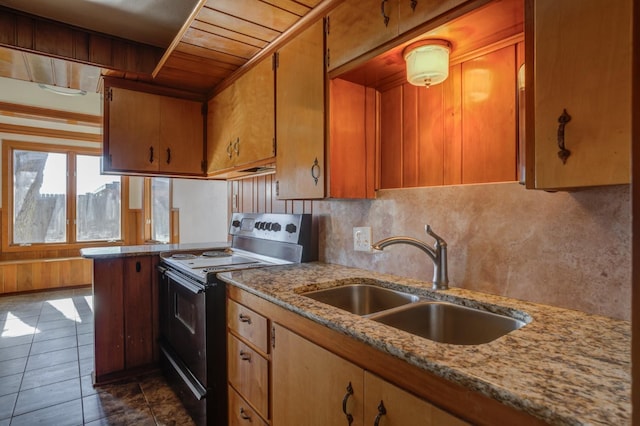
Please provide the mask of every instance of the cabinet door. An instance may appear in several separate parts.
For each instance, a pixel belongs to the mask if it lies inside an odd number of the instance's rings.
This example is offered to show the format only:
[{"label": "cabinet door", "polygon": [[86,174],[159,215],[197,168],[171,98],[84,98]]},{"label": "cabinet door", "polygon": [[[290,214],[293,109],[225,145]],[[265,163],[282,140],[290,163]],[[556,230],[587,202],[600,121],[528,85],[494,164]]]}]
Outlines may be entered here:
[{"label": "cabinet door", "polygon": [[208,173],[213,174],[217,172],[233,168],[235,161],[233,146],[236,138],[234,130],[240,127],[241,124],[238,116],[234,114],[234,110],[237,109],[237,93],[236,86],[232,84],[219,93],[209,101],[208,105],[207,120],[207,141]]},{"label": "cabinet door", "polygon": [[317,426],[349,424],[343,409],[354,417],[351,426],[363,426],[362,414],[364,397],[363,388],[363,370],[347,361],[310,342],[285,328],[274,324],[275,342],[272,353],[272,425],[302,425]]},{"label": "cabinet door", "polygon": [[131,171],[152,172],[158,170],[160,100],[158,96],[152,94],[114,87],[110,87],[105,97],[105,110],[108,117],[107,130],[104,143],[105,154],[104,169],[111,171]]},{"label": "cabinet door", "polygon": [[106,375],[124,370],[125,365],[123,281],[124,282],[122,265],[124,261],[120,258],[115,259],[94,259],[93,264],[93,287],[94,309],[94,340],[95,344],[94,351],[94,370],[96,383],[103,382]]},{"label": "cabinet door", "polygon": [[238,114],[237,144],[233,145],[233,152],[235,156],[235,165],[239,166],[246,165],[275,156],[275,84],[272,60],[270,58],[262,61],[237,80],[235,84],[239,103],[234,110],[234,114]]},{"label": "cabinet door", "polygon": [[[631,55],[632,1],[585,0],[581,2],[545,0],[528,0],[525,10],[526,30],[527,50],[527,121],[527,186],[542,189],[557,189],[601,185],[630,183],[631,112]],[[564,126],[564,145],[571,152],[564,165],[558,155],[559,120],[565,109],[572,119]]]},{"label": "cabinet door", "polygon": [[467,0],[399,0],[399,33],[401,34],[440,15],[445,12],[465,2]]},{"label": "cabinet door", "polygon": [[368,52],[397,36],[399,31],[398,20],[398,0],[347,0],[329,13],[329,25],[327,39],[328,70],[336,68],[363,54]]},{"label": "cabinet door", "polygon": [[364,423],[389,426],[419,425],[424,426],[460,426],[469,424],[454,416],[370,373],[365,371],[364,376],[365,395],[364,412]]},{"label": "cabinet door", "polygon": [[147,365],[153,363],[153,340],[154,330],[153,326],[152,285],[152,256],[136,256],[123,258],[123,276],[124,324],[126,351],[125,365],[127,369]]},{"label": "cabinet door", "polygon": [[276,168],[277,182],[277,196],[281,199],[311,199],[324,197],[325,165],[324,157],[325,127],[325,78],[323,54],[323,22],[319,21],[284,46],[278,53],[276,96],[277,106],[276,110],[277,152]]},{"label": "cabinet door", "polygon": [[204,150],[204,132],[202,108],[202,103],[194,101],[163,96],[160,99],[160,139],[158,157],[158,166],[161,171],[183,174],[203,174],[202,165]]}]

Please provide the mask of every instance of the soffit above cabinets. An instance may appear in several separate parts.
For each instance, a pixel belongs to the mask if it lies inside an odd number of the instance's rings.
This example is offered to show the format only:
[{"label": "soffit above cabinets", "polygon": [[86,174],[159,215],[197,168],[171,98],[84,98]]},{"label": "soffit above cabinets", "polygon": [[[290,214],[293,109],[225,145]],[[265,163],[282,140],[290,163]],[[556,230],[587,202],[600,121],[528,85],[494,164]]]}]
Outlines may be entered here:
[{"label": "soffit above cabinets", "polygon": [[[201,93],[210,93],[222,81],[265,49],[319,4],[338,4],[335,0],[98,0],[0,0],[0,6],[86,30],[162,48],[164,55],[150,74],[126,72],[116,67],[101,69],[103,75],[142,80],[161,85],[180,88]],[[16,78],[25,77],[18,68],[23,68],[22,58],[0,51],[0,76]],[[41,82],[37,75],[29,75],[30,81]],[[74,87],[76,83],[67,80],[67,87]],[[48,75],[45,79],[56,80],[56,76]]]}]

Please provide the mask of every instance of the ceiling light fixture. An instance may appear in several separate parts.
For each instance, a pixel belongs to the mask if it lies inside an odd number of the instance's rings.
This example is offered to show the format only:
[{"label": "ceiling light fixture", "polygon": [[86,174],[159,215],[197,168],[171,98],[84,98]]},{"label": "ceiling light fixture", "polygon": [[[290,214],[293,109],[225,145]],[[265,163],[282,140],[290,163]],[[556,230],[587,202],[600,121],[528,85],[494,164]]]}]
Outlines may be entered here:
[{"label": "ceiling light fixture", "polygon": [[407,78],[408,82],[413,85],[429,87],[442,82],[448,77],[449,69],[449,55],[451,47],[450,43],[445,40],[436,39],[434,40],[422,40],[411,44],[404,49],[403,56],[406,62]]},{"label": "ceiling light fixture", "polygon": [[83,90],[63,87],[39,83],[39,87],[43,89],[54,93],[59,95],[68,96],[83,96],[87,94],[87,92]]}]

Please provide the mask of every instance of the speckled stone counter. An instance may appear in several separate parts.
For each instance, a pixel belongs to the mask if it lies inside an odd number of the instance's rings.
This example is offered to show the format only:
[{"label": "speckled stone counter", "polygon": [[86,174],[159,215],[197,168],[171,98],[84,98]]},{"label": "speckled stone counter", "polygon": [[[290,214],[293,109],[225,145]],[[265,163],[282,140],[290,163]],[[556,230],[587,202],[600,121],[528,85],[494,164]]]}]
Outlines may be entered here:
[{"label": "speckled stone counter", "polygon": [[[585,424],[624,425],[631,423],[631,357],[631,332],[630,323],[599,316],[454,288],[444,291],[432,291],[429,283],[331,264],[309,263],[223,273],[218,275],[225,281],[287,309],[444,378],[537,417],[551,424]],[[445,344],[430,341],[330,306],[300,295],[301,292],[358,281],[363,278],[380,280],[384,286],[439,300],[448,301],[510,315],[527,322],[525,326],[489,343],[469,346]]]},{"label": "speckled stone counter", "polygon": [[209,243],[166,244],[134,245],[136,246],[112,246],[81,249],[81,255],[86,258],[97,259],[115,258],[122,257],[145,255],[153,255],[165,252],[195,251],[211,249],[223,249],[229,247],[231,243],[225,242],[213,242]]}]

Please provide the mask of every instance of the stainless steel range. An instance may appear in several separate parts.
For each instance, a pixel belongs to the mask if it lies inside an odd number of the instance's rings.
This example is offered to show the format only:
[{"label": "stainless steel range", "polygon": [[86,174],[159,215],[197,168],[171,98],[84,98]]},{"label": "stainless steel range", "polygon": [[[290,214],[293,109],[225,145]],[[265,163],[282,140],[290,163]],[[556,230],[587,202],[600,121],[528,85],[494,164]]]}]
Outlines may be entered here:
[{"label": "stainless steel range", "polygon": [[271,214],[235,213],[232,217],[229,230],[232,240],[230,248],[191,252],[168,253],[162,255],[160,302],[160,341],[162,365],[167,377],[198,425],[227,425],[227,389],[225,284],[215,276],[219,272],[311,261],[317,259],[317,240],[313,231],[311,214]]}]

